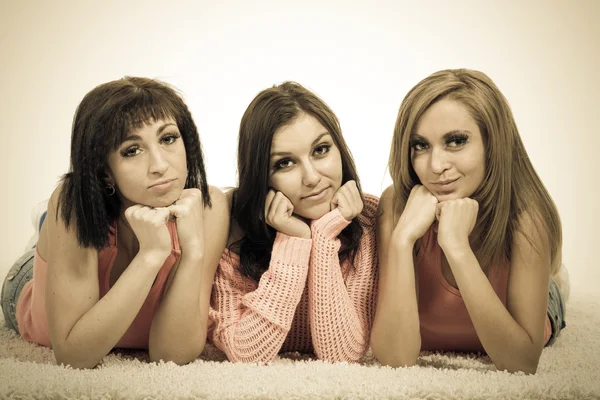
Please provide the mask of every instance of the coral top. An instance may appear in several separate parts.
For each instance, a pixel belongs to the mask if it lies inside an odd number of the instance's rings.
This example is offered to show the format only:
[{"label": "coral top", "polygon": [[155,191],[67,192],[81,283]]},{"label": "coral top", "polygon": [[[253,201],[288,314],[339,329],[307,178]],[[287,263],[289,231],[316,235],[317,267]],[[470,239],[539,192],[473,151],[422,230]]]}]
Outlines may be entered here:
[{"label": "coral top", "polygon": [[296,351],[306,353],[315,353],[319,359],[331,361],[359,361],[368,349],[371,328],[376,304],[378,265],[375,235],[376,212],[379,198],[365,194],[365,206],[359,218],[363,227],[363,233],[353,264],[348,259],[340,264],[339,255],[340,241],[337,237],[348,224],[336,208],[311,224],[312,239],[292,237],[278,232],[273,246],[269,267],[257,283],[239,273],[239,256],[225,249],[216,273],[211,300],[209,337],[218,348],[225,352],[231,362],[270,362],[280,352]]},{"label": "coral top", "polygon": [[[459,290],[450,285],[443,275],[441,262],[442,251],[437,242],[437,234],[431,227],[423,237],[417,257],[416,266],[418,277],[418,305],[420,321],[421,345],[421,350],[440,351],[477,352],[485,352],[477,334]],[[507,264],[494,269],[488,276],[491,285],[501,301],[506,306],[508,280],[510,265],[507,261]],[[550,321],[547,316],[545,328],[545,343],[549,340],[551,333]]]},{"label": "coral top", "polygon": [[[25,284],[17,302],[16,317],[20,334],[27,341],[51,347],[50,339],[46,315],[45,296],[45,287],[47,263],[40,256],[36,249],[34,258],[33,279]],[[175,222],[170,220],[167,224],[172,240],[172,251],[159,271],[146,299],[136,317],[124,335],[114,347],[148,349],[149,333],[153,318],[162,297],[169,274],[181,254],[177,234]],[[117,228],[115,224],[109,238],[109,245],[98,252],[98,270],[99,298],[103,297],[110,289],[109,279],[113,264],[118,251],[117,244]]]}]

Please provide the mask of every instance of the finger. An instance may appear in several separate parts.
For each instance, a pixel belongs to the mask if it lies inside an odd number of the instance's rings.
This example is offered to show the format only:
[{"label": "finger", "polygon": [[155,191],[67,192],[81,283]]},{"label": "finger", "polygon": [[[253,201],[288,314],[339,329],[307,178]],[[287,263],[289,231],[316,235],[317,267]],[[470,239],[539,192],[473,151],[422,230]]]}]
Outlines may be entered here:
[{"label": "finger", "polygon": [[124,213],[125,216],[128,221],[133,217],[135,212],[139,209],[143,207],[143,206],[137,204],[127,208]]},{"label": "finger", "polygon": [[[280,207],[285,203],[283,194],[280,192],[275,192],[274,197],[270,205],[268,215],[269,221],[273,222],[280,214]],[[283,207],[286,208],[285,204]]]},{"label": "finger", "polygon": [[167,222],[170,216],[170,212],[168,208],[164,207],[159,207],[161,208],[155,208],[150,210],[147,214],[152,222],[159,224]]},{"label": "finger", "polygon": [[279,202],[278,200],[277,207],[275,213],[277,217],[281,217],[290,216],[291,214],[290,210],[291,208],[289,202],[286,202],[284,198],[280,197]]},{"label": "finger", "polygon": [[339,206],[339,189],[334,195],[331,200],[330,203],[330,210],[333,210]]},{"label": "finger", "polygon": [[353,211],[351,205],[348,200],[348,194],[346,190],[340,192],[338,195],[338,208],[346,214],[350,213]]},{"label": "finger", "polygon": [[265,201],[264,213],[265,219],[269,213],[270,208],[273,201],[275,197],[275,191],[271,189],[270,189],[267,194]]},{"label": "finger", "polygon": [[444,205],[444,203],[437,203],[436,208],[435,215],[437,220],[439,221],[441,217],[442,209]]},{"label": "finger", "polygon": [[190,214],[190,209],[189,205],[185,204],[173,204],[175,205],[168,206],[167,209],[169,213],[169,216],[172,216],[176,218],[181,218]]}]

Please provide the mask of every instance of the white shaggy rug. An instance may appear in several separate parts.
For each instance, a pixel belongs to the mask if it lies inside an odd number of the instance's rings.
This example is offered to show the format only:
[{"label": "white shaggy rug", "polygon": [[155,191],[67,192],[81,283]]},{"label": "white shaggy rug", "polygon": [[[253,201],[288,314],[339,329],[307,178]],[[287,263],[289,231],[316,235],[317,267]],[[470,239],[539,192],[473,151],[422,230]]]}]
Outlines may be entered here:
[{"label": "white shaggy rug", "polygon": [[4,325],[0,315],[0,398],[25,399],[51,398],[56,399],[112,399],[205,398],[209,399],[238,398],[314,398],[480,399],[600,399],[600,341],[598,333],[600,326],[600,296],[590,294],[582,295],[574,289],[567,307],[567,327],[554,345],[543,352],[537,374],[532,376],[497,371],[488,358],[475,355],[435,354],[422,354],[417,367],[394,369],[381,366],[369,356],[360,366],[344,363],[330,364],[297,354],[290,354],[280,357],[268,366],[233,364],[224,360],[223,354],[209,344],[199,360],[185,366],[177,366],[172,363],[148,363],[144,352],[112,353],[105,358],[102,365],[93,370],[77,370],[55,365],[51,350],[24,342]]}]

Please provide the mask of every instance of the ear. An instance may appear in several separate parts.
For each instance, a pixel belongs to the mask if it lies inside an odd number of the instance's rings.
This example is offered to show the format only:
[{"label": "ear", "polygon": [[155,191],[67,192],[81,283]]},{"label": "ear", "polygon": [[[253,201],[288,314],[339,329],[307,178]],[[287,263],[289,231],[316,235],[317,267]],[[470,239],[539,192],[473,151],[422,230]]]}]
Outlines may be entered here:
[{"label": "ear", "polygon": [[115,181],[109,169],[107,168],[104,173],[104,182],[113,186],[115,185]]}]

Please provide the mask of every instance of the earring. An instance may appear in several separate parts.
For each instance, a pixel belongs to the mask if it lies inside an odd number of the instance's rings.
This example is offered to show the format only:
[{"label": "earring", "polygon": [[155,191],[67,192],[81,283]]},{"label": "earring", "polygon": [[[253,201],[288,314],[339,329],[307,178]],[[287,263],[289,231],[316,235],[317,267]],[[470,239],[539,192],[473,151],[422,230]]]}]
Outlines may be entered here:
[{"label": "earring", "polygon": [[108,183],[107,182],[105,189],[105,193],[109,196],[111,196],[115,194],[115,188],[112,184]]}]

